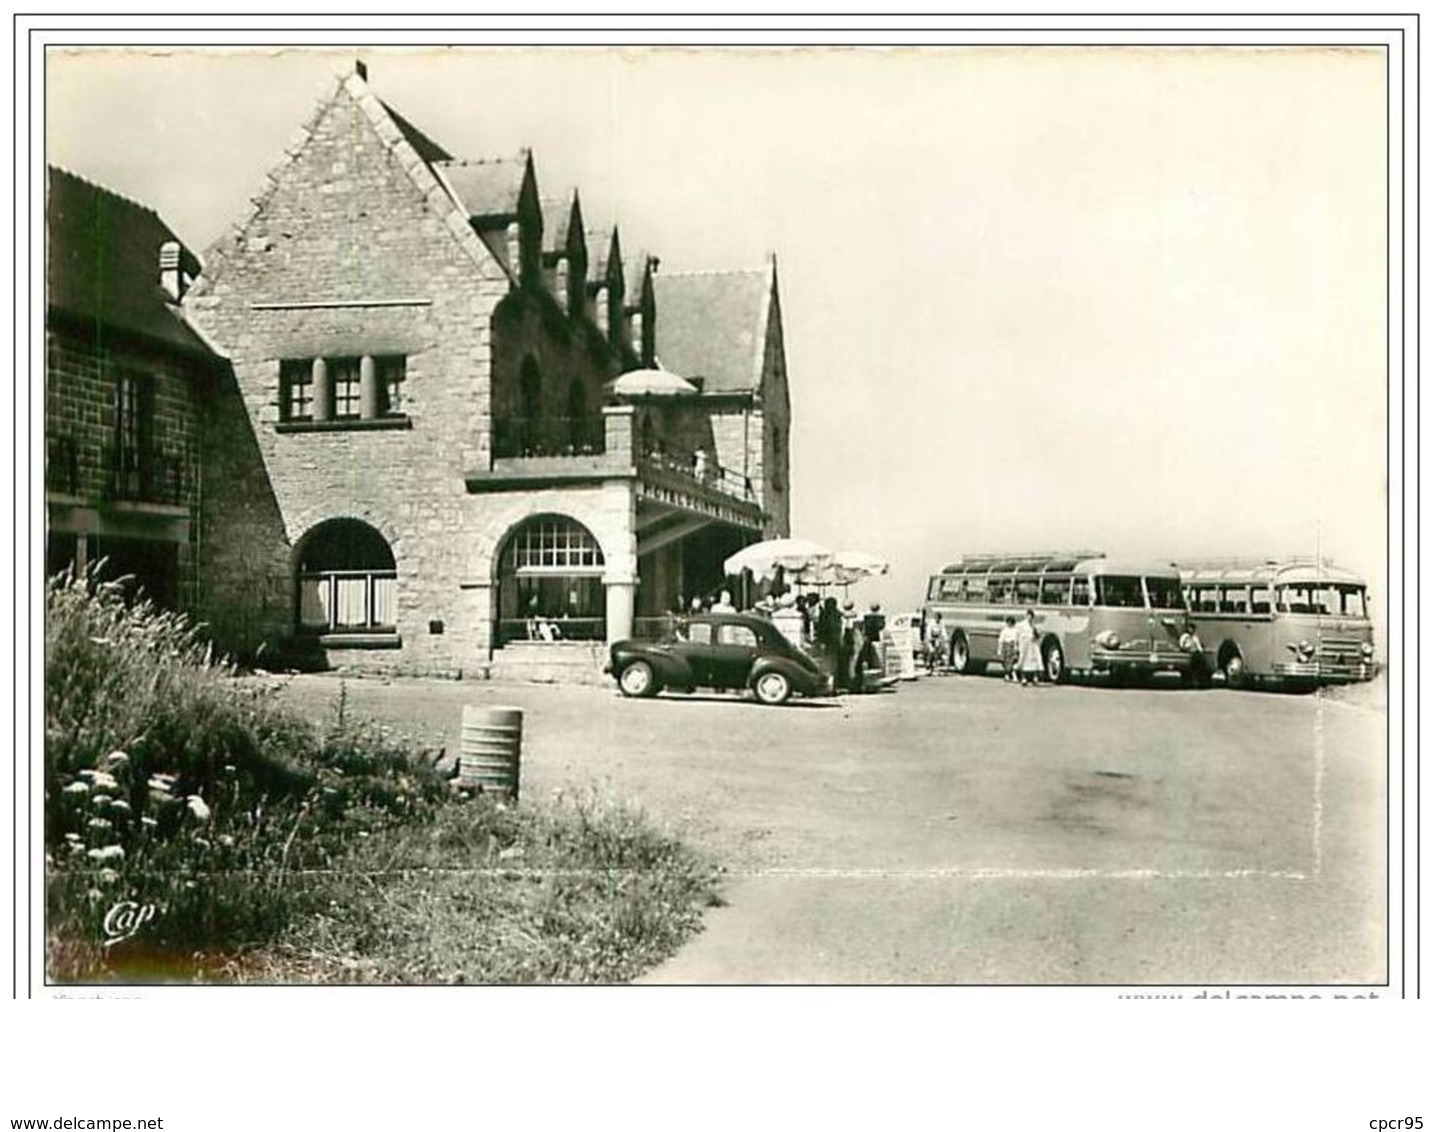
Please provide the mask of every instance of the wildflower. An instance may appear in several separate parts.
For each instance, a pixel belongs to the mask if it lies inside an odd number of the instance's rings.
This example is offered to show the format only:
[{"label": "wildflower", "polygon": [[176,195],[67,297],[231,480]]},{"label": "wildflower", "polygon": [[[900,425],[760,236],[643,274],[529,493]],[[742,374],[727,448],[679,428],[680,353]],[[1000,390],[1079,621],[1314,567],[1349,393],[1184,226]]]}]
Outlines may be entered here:
[{"label": "wildflower", "polygon": [[119,785],[116,779],[108,773],[100,770],[86,769],[79,772],[81,777],[88,779],[93,789],[97,790],[117,790]]},{"label": "wildflower", "polygon": [[88,784],[82,781],[76,780],[63,788],[62,793],[76,795],[83,795],[88,794],[89,790]]},{"label": "wildflower", "polygon": [[116,769],[128,765],[130,761],[129,756],[123,750],[115,750],[106,755],[103,761],[104,766],[108,769]]},{"label": "wildflower", "polygon": [[121,874],[116,870],[108,868],[103,868],[97,874],[99,881],[104,884],[111,884],[119,880]]},{"label": "wildflower", "polygon": [[116,798],[110,800],[109,809],[125,814],[131,813],[131,805],[125,800]]},{"label": "wildflower", "polygon": [[83,853],[85,852],[85,848],[83,842],[78,840],[68,842],[68,847],[72,854]]},{"label": "wildflower", "polygon": [[124,851],[122,846],[115,844],[89,850],[87,855],[94,861],[124,860]]},{"label": "wildflower", "polygon": [[93,818],[86,823],[88,828],[96,830],[108,830],[112,828],[112,824],[108,819],[100,818]]},{"label": "wildflower", "polygon": [[191,814],[201,823],[208,822],[211,816],[211,811],[209,807],[199,795],[189,795],[186,799],[186,803]]},{"label": "wildflower", "polygon": [[141,817],[141,821],[142,825],[151,828],[157,827],[158,823],[157,820],[149,816],[146,815]]},{"label": "wildflower", "polygon": [[166,795],[172,788],[177,779],[174,775],[155,773],[148,779],[148,787],[152,791]]},{"label": "wildflower", "polygon": [[225,847],[232,847],[234,844],[234,838],[230,835],[225,834],[220,836],[218,839],[219,844]]},{"label": "wildflower", "polygon": [[73,832],[68,832],[64,834],[65,840],[74,843],[80,842],[82,840],[79,835]]}]

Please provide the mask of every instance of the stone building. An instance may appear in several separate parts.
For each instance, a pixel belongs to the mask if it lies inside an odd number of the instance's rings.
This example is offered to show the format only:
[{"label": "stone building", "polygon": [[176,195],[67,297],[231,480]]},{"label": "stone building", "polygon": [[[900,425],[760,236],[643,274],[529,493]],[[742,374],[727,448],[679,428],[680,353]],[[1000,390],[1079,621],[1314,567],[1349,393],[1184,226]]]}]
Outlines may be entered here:
[{"label": "stone building", "polygon": [[625,253],[617,229],[590,230],[577,191],[543,199],[531,153],[484,161],[458,160],[376,96],[361,65],[338,82],[287,148],[246,215],[207,254],[205,268],[185,299],[185,313],[231,364],[235,383],[207,406],[201,562],[204,615],[222,641],[242,649],[285,642],[320,648],[331,665],[436,671],[571,664],[590,672],[602,642],[639,632],[681,599],[720,588],[722,559],[752,540],[787,533],[789,405],[774,260],[761,271],[687,276],[663,273],[655,255]]},{"label": "stone building", "polygon": [[223,377],[219,361],[181,317],[178,301],[198,266],[195,258],[153,211],[57,168],[48,169],[47,230],[48,236],[45,392],[47,548],[47,574],[70,567],[84,574],[102,563],[108,576],[134,579],[131,585],[162,606],[196,612],[200,603],[198,507],[201,494],[199,424],[204,401],[213,396]]}]

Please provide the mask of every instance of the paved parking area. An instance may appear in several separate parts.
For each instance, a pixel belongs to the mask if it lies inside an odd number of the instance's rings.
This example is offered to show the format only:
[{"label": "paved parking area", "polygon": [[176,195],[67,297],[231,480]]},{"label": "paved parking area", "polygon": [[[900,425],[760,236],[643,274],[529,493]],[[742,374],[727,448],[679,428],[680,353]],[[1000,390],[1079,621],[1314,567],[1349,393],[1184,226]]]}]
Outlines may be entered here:
[{"label": "paved parking area", "polygon": [[[526,796],[586,789],[632,800],[728,866],[727,907],[710,913],[706,931],[650,979],[677,982],[878,982],[1052,984],[1184,984],[1375,983],[1385,980],[1385,713],[1373,694],[1327,697],[1150,688],[1071,687],[1019,689],[994,678],[947,677],[902,684],[896,692],[768,709],[728,695],[624,700],[610,689],[427,681],[347,680],[348,706],[456,751],[462,705],[510,704],[524,708],[523,788]],[[339,679],[303,676],[285,694],[317,711],[337,699]]]}]

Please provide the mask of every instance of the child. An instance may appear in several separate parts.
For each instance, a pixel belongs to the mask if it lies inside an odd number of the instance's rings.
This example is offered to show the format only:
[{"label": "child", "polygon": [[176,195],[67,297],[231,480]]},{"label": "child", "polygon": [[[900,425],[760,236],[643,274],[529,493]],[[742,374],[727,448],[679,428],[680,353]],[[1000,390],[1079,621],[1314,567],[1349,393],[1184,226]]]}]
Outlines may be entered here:
[{"label": "child", "polygon": [[1005,619],[1005,625],[1000,632],[998,640],[999,657],[1004,671],[1004,679],[1008,682],[1015,682],[1020,647],[1015,618],[1008,614]]}]

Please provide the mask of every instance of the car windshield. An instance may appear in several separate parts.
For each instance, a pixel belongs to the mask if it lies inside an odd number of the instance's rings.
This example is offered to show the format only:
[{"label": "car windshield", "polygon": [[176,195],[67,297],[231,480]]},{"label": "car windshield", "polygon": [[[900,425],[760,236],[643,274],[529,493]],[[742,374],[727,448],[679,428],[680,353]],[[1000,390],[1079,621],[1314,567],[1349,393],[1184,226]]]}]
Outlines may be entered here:
[{"label": "car windshield", "polygon": [[1366,616],[1365,590],[1360,586],[1346,586],[1302,584],[1278,587],[1276,600],[1278,613],[1336,615],[1362,618]]},{"label": "car windshield", "polygon": [[1145,582],[1148,591],[1150,607],[1155,609],[1172,610],[1181,610],[1185,608],[1184,597],[1180,581],[1174,578],[1154,577],[1146,577]]},{"label": "car windshield", "polygon": [[1103,575],[1096,578],[1097,605],[1119,608],[1143,608],[1144,602],[1141,580],[1138,576]]}]

